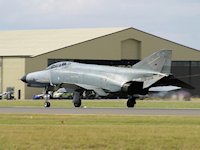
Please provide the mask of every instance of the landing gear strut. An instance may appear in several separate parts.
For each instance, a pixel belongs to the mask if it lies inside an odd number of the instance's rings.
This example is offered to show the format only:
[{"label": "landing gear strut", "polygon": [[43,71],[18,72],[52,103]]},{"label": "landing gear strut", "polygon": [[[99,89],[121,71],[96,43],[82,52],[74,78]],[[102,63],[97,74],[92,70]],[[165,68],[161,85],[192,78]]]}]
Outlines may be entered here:
[{"label": "landing gear strut", "polygon": [[132,96],[129,96],[127,103],[127,107],[129,108],[133,108],[136,103],[136,97]]}]

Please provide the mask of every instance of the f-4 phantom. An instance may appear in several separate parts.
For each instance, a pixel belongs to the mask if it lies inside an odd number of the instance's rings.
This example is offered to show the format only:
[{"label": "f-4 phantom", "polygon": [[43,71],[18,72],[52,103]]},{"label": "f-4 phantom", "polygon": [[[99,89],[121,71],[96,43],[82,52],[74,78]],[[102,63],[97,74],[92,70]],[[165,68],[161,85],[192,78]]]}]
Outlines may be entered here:
[{"label": "f-4 phantom", "polygon": [[160,86],[166,86],[171,85],[184,88],[193,89],[193,87],[186,83],[174,77],[171,73],[171,62],[172,50],[162,50],[157,52],[156,52],[137,63],[130,68],[108,66],[102,65],[86,64],[74,62],[66,61],[55,63],[46,68],[45,70],[29,73],[21,78],[23,82],[27,83],[27,86],[34,87],[44,87],[46,92],[45,100],[45,107],[50,107],[50,102],[48,102],[49,97],[48,95],[48,91],[54,91],[60,88],[65,88],[69,91],[73,92],[73,103],[75,107],[81,107],[81,94],[86,90],[92,90],[101,97],[106,96],[110,93],[123,93],[127,94],[128,98],[127,103],[127,107],[134,107],[138,95],[144,95],[148,94],[150,88]]}]

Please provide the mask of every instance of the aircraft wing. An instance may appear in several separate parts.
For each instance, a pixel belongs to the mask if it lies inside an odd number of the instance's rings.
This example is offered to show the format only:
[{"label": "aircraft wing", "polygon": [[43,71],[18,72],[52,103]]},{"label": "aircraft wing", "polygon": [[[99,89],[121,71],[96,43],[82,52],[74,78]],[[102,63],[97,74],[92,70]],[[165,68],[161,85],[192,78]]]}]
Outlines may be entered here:
[{"label": "aircraft wing", "polygon": [[107,96],[108,94],[102,89],[94,86],[82,84],[77,84],[78,86],[88,90],[91,90],[96,91],[94,92],[101,96]]},{"label": "aircraft wing", "polygon": [[59,86],[73,90],[84,89],[88,90],[92,90],[96,93],[101,96],[107,96],[108,94],[102,89],[95,86],[88,85],[84,84],[76,84],[64,83]]}]

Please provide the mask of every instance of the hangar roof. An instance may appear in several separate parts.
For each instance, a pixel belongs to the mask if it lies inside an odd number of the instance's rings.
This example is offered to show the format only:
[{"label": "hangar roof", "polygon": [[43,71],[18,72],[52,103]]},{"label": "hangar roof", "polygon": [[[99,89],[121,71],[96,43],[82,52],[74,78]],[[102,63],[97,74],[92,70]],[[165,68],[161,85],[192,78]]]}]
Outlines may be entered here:
[{"label": "hangar roof", "polygon": [[[0,31],[0,56],[15,56],[32,57],[40,55],[60,49],[91,40],[105,36],[122,31],[129,29],[132,29],[138,32],[162,39],[167,40],[162,38],[156,36],[142,31],[131,27],[127,27],[125,28],[91,28],[79,29],[75,28],[71,29],[56,29],[52,30],[48,29],[44,30],[16,30],[4,31]],[[195,50],[195,49],[185,46],[168,40],[167,41],[189,48]]]},{"label": "hangar roof", "polygon": [[84,28],[86,29],[67,29],[45,30],[22,30],[0,31],[0,56],[29,56],[33,57],[39,55],[59,49],[66,47],[83,42],[90,40],[107,35],[124,30],[129,28],[98,28],[88,29]]}]

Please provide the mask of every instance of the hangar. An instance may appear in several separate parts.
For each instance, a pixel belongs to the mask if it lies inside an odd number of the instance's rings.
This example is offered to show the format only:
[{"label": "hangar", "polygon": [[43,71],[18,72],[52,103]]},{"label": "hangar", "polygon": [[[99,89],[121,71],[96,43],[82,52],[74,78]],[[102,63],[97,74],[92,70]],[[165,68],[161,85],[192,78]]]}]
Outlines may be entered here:
[{"label": "hangar", "polygon": [[112,65],[132,65],[140,60],[156,51],[163,49],[169,49],[173,50],[173,54],[172,73],[189,83],[196,87],[196,90],[190,92],[194,95],[200,95],[200,77],[196,75],[200,73],[200,54],[199,50],[188,47],[168,40],[145,32],[131,27],[129,28],[104,28],[82,29],[68,29],[46,30],[28,30],[6,31],[0,31],[0,92],[5,92],[7,87],[14,87],[15,91],[14,95],[16,99],[24,99],[31,98],[35,94],[41,93],[42,89],[32,88],[26,86],[20,79],[25,74],[35,71],[44,69],[49,65],[55,62],[66,60],[89,63]]}]

